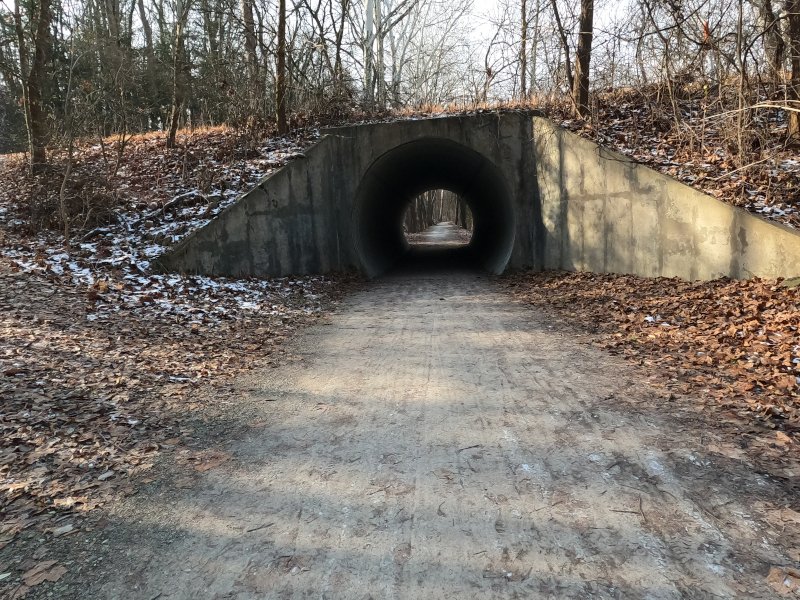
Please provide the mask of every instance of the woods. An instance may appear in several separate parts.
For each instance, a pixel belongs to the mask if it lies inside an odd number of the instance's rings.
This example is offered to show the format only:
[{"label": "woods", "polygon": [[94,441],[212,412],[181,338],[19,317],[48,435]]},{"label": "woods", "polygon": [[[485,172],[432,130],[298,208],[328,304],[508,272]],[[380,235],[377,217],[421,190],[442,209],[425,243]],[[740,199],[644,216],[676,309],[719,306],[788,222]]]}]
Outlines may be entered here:
[{"label": "woods", "polygon": [[464,229],[472,231],[473,227],[473,221],[472,214],[465,200],[452,192],[444,190],[431,190],[420,195],[413,199],[406,210],[403,223],[404,229],[407,233],[418,233],[437,223],[450,222]]},{"label": "woods", "polygon": [[37,172],[47,162],[46,147],[66,148],[70,137],[87,138],[160,130],[168,132],[167,145],[173,147],[178,127],[226,125],[253,131],[273,127],[281,133],[314,119],[428,106],[467,107],[483,103],[569,101],[576,116],[592,118],[592,90],[650,87],[651,93],[671,98],[681,94],[681,86],[692,83],[704,90],[708,101],[722,100],[726,90],[734,90],[737,101],[724,100],[727,109],[736,110],[739,129],[757,126],[756,116],[775,109],[787,113],[789,141],[800,136],[800,4],[795,0],[639,0],[595,6],[594,0],[503,0],[497,4],[467,0],[275,0],[84,0],[75,4],[56,0],[16,0],[0,4],[0,150],[28,150],[30,171]]},{"label": "woods", "polygon": [[[412,598],[442,594],[443,571],[472,586],[457,598],[503,589],[518,597],[657,594],[675,598],[688,589],[724,598],[762,588],[761,598],[800,590],[800,513],[794,511],[800,462],[800,277],[798,257],[768,243],[800,228],[800,0],[119,0],[0,0],[0,438],[0,598],[205,597],[221,572],[245,577],[212,593],[291,596],[310,580],[306,595],[349,595],[347,575],[360,593],[387,574],[385,591],[412,590]],[[195,237],[209,256],[271,261],[275,272],[215,271],[164,265],[165,255]],[[154,500],[184,514],[186,528],[118,509],[128,501],[160,519]],[[426,554],[421,539],[446,548],[463,533],[464,548],[450,561]],[[537,524],[557,522],[567,541],[542,550]],[[685,258],[684,278],[719,277],[712,281],[684,281],[662,268],[665,256]],[[550,246],[568,257],[541,273],[531,260]],[[786,226],[781,229],[688,190],[679,183]],[[542,140],[559,141],[551,163],[527,151]],[[207,476],[218,478],[200,511],[193,507]],[[531,108],[551,119],[554,131],[531,128]],[[366,281],[367,267],[386,259],[388,277]],[[703,256],[715,256],[727,271],[698,272]],[[363,555],[379,575],[371,581],[351,562]],[[743,220],[757,221],[772,233],[749,234]],[[681,205],[652,192],[672,185]],[[280,389],[252,383],[265,370]],[[204,587],[198,595],[175,583],[178,577]],[[331,531],[332,552],[313,555]],[[660,250],[647,273],[644,248]],[[314,532],[304,547],[295,534],[303,528]],[[779,270],[749,280],[764,263]],[[426,268],[402,272],[409,256]],[[741,251],[741,263],[723,257],[733,247]],[[242,511],[229,510],[231,496],[242,499]],[[207,233],[234,214],[219,236]],[[112,581],[117,593],[92,593]],[[698,561],[686,553],[693,535]],[[240,551],[240,565],[223,564]]]}]

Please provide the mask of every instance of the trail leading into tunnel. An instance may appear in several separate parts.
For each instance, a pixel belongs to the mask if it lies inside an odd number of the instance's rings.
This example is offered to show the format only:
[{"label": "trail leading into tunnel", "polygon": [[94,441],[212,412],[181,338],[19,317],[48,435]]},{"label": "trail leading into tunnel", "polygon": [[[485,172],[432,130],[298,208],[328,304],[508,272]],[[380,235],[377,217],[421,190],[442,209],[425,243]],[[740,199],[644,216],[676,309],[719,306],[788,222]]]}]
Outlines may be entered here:
[{"label": "trail leading into tunnel", "polygon": [[772,564],[788,564],[776,533],[759,520],[757,504],[778,493],[772,483],[741,464],[705,454],[698,446],[715,435],[645,402],[654,395],[638,370],[577,341],[531,310],[514,302],[485,275],[460,272],[393,275],[374,282],[352,297],[329,324],[308,330],[297,345],[303,360],[253,375],[240,386],[243,396],[237,402],[250,429],[242,439],[217,441],[233,458],[206,473],[194,487],[163,495],[138,495],[135,508],[116,517],[123,528],[135,521],[139,534],[121,552],[115,575],[97,583],[91,597],[192,599],[205,598],[626,598],[773,597],[765,577]]},{"label": "trail leading into tunnel", "polygon": [[446,249],[450,247],[464,245],[465,241],[461,237],[459,232],[463,230],[451,222],[444,222],[435,224],[419,234],[418,239],[414,244],[433,247],[436,249]]}]

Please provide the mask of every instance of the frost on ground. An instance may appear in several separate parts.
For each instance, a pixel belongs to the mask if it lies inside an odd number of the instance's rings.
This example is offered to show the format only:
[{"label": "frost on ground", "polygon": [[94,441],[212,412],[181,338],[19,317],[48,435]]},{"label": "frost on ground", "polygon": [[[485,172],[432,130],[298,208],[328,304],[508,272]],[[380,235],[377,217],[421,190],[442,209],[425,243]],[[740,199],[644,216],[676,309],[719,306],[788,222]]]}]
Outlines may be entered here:
[{"label": "frost on ground", "polygon": [[[132,491],[131,478],[149,469],[158,455],[192,443],[194,423],[218,409],[200,401],[196,392],[201,385],[221,386],[257,361],[268,363],[287,358],[282,344],[297,328],[314,321],[338,300],[349,278],[307,277],[247,280],[155,274],[149,262],[171,244],[206,223],[262,177],[303,151],[310,140],[271,140],[239,160],[217,160],[213,135],[203,148],[195,148],[196,166],[188,176],[184,172],[187,155],[169,155],[151,146],[164,142],[147,138],[130,148],[130,159],[112,179],[119,185],[119,196],[107,215],[88,227],[74,229],[68,248],[59,233],[46,229],[33,234],[25,225],[32,217],[21,204],[23,179],[13,176],[18,166],[6,164],[3,179],[11,183],[0,196],[0,393],[2,399],[0,461],[0,565],[4,549],[21,534],[51,539],[78,529],[83,515],[114,497]],[[197,182],[204,176],[212,181],[200,189]]]},{"label": "frost on ground", "polygon": [[[175,451],[182,461],[200,473],[226,461],[226,455],[203,448],[198,423],[218,409],[197,393],[201,385],[224,387],[233,376],[259,361],[276,363],[287,359],[284,342],[299,327],[315,320],[348,289],[348,279],[315,277],[244,281],[154,274],[149,262],[167,247],[212,219],[262,178],[303,152],[319,137],[315,131],[267,141],[240,138],[231,131],[213,130],[181,138],[178,149],[166,150],[157,134],[132,138],[118,155],[119,142],[81,148],[65,190],[63,209],[71,216],[70,244],[66,248],[59,230],[61,166],[37,178],[27,177],[19,157],[0,161],[0,396],[2,400],[0,462],[0,566],[18,554],[13,543],[23,538],[41,547],[81,529],[84,515],[111,499],[135,490],[131,478],[142,480],[158,456]],[[564,311],[603,328],[605,349],[627,355],[695,390],[706,389],[712,410],[760,415],[774,430],[765,452],[790,455],[796,447],[799,344],[796,293],[736,284],[704,285],[658,293],[648,300],[626,295],[627,280],[587,281],[588,294],[603,292],[607,298],[571,297],[569,276],[553,280],[521,281],[525,301],[541,305],[564,301]],[[606,105],[601,128],[573,123],[572,128],[730,202],[795,225],[800,164],[784,152],[766,156],[757,168],[739,169],[729,149],[719,146],[691,149],[673,131],[672,126],[624,103],[616,117]],[[0,569],[0,597],[13,585],[30,587],[61,577],[63,566],[34,557],[19,575]],[[731,297],[742,300],[740,314],[727,312]],[[694,306],[683,306],[685,293],[695,298]],[[668,306],[653,299],[659,296],[676,300]],[[534,298],[538,287],[550,297]]]}]

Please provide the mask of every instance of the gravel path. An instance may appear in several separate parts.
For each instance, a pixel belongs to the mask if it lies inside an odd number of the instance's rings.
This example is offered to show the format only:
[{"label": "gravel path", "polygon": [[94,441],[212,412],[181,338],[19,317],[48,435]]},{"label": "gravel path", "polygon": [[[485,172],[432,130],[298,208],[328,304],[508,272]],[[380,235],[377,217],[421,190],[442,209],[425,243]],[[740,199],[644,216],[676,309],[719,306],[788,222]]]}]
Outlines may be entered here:
[{"label": "gravel path", "polygon": [[639,370],[583,344],[526,307],[515,303],[487,277],[466,273],[399,275],[371,283],[326,324],[307,330],[296,347],[301,360],[242,380],[234,400],[247,434],[217,442],[227,458],[186,486],[141,494],[115,514],[119,534],[111,542],[116,557],[90,588],[89,597],[138,599],[259,598],[775,598],[770,582],[784,572],[770,568],[792,564],[790,543],[798,523],[774,524],[786,495],[779,482],[755,473],[730,439],[700,426],[649,388]]}]

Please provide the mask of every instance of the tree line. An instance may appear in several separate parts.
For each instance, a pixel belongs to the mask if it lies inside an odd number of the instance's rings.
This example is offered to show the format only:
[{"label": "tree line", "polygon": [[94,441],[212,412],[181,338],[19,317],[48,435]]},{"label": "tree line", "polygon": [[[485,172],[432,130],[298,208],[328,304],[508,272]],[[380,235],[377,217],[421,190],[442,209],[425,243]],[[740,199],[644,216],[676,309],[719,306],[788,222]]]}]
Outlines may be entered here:
[{"label": "tree line", "polygon": [[465,200],[453,192],[441,189],[427,191],[415,197],[409,204],[405,212],[403,222],[404,231],[408,233],[419,233],[434,225],[444,222],[451,222],[459,227],[472,231],[474,224],[471,210]]},{"label": "tree line", "polygon": [[752,111],[767,106],[787,113],[789,137],[800,137],[800,0],[540,0],[503,0],[483,6],[469,0],[0,0],[0,151],[27,149],[32,172],[47,166],[49,145],[68,149],[75,138],[118,136],[123,142],[132,132],[167,131],[167,145],[174,145],[179,127],[225,124],[257,131],[272,128],[281,134],[315,116],[346,117],[356,111],[370,113],[409,107],[464,106],[547,97],[567,100],[578,118],[591,117],[591,91],[619,87],[659,86],[669,92],[685,81],[700,81],[712,95],[728,85],[739,91],[739,127],[746,128]]}]

